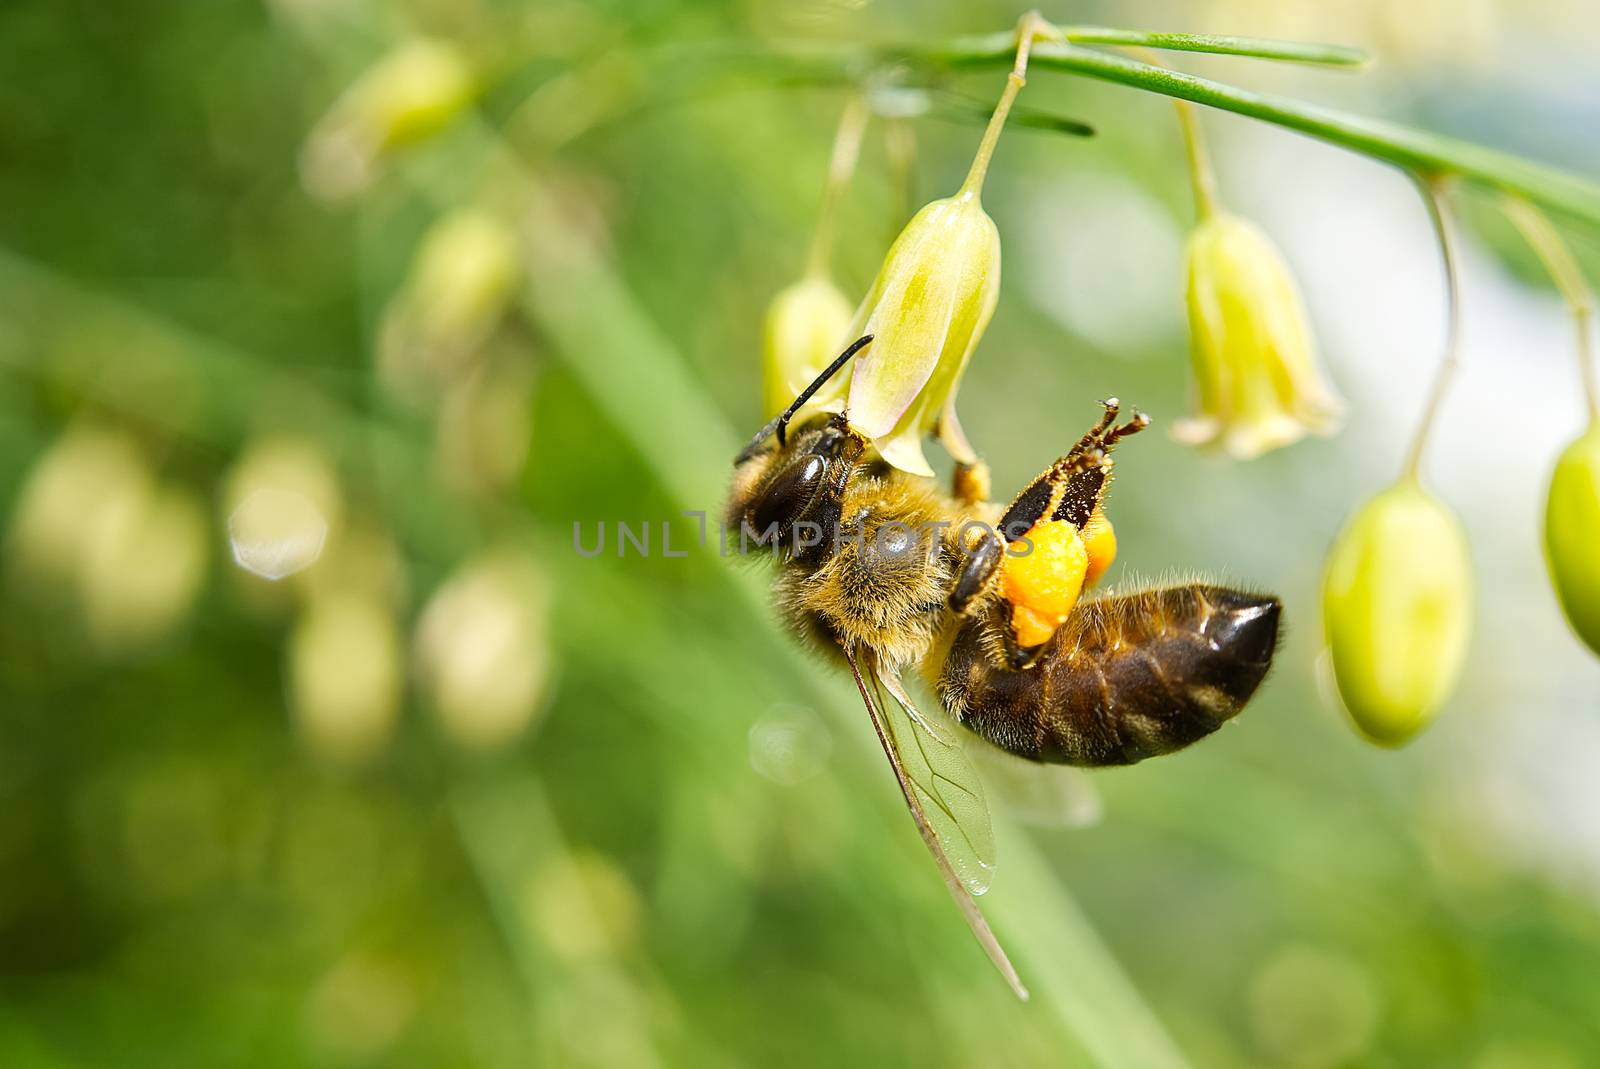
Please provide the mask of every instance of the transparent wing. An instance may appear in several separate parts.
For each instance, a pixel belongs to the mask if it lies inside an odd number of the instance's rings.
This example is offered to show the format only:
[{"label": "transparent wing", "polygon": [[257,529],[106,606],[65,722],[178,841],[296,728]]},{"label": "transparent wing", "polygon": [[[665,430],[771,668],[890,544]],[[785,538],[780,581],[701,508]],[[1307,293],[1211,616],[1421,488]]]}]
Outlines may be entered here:
[{"label": "transparent wing", "polygon": [[865,677],[853,651],[844,650],[875,729],[917,827],[949,890],[981,946],[1019,998],[1026,1000],[1029,994],[983,916],[973,895],[987,890],[995,853],[989,816],[979,780],[953,738],[946,737],[912,704],[896,676],[882,678],[896,700],[882,701],[879,674],[870,662]]},{"label": "transparent wing", "polygon": [[967,745],[967,754],[989,788],[997,806],[1028,825],[1046,828],[1082,828],[1099,824],[1104,810],[1102,798],[1090,775],[1081,769],[1058,765],[1047,765],[1025,760],[975,737]]},{"label": "transparent wing", "polygon": [[979,897],[990,888],[995,867],[996,852],[989,809],[979,776],[947,723],[935,724],[914,703],[896,675],[879,671],[875,674],[892,696],[893,702],[878,701],[892,742],[896,745],[907,776],[926,815],[958,876],[971,894]]}]

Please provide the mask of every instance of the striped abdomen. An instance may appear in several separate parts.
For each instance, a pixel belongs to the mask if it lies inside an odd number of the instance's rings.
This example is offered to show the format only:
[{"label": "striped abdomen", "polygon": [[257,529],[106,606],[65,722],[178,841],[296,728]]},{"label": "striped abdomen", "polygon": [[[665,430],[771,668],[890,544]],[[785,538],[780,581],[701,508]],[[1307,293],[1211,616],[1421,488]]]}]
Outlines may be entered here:
[{"label": "striped abdomen", "polygon": [[1280,605],[1276,597],[1198,584],[1097,600],[1080,605],[1054,635],[1031,668],[1016,670],[1003,666],[984,621],[968,621],[954,641],[939,679],[942,702],[964,725],[1003,749],[1033,761],[1095,766],[1128,764],[1183,748],[1214,731],[1239,712],[1268,671],[1277,641]]}]

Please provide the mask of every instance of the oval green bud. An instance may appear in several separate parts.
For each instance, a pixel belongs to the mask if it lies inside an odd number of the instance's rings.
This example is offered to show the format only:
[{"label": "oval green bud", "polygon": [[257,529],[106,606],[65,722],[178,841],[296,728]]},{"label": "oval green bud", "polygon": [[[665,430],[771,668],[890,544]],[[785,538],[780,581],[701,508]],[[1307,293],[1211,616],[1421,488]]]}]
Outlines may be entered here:
[{"label": "oval green bud", "polygon": [[763,390],[767,418],[775,416],[790,404],[854,337],[847,337],[855,309],[830,278],[820,275],[810,275],[782,290],[771,303],[764,324],[763,351]]},{"label": "oval green bud", "polygon": [[1545,534],[1547,561],[1553,585],[1563,610],[1574,631],[1590,649],[1600,654],[1600,424],[1596,424],[1563,452],[1555,468],[1547,500]]},{"label": "oval green bud", "polygon": [[953,417],[953,399],[961,374],[990,319],[998,299],[1000,275],[999,233],[974,192],[969,191],[925,205],[910,221],[891,247],[873,286],[847,333],[852,338],[871,333],[874,343],[856,358],[847,397],[851,424],[872,439],[886,462],[915,475],[933,475],[922,451],[922,438],[937,430],[957,459],[969,463],[976,459]]},{"label": "oval green bud", "polygon": [[1245,219],[1219,212],[1202,221],[1188,240],[1187,307],[1199,413],[1174,425],[1174,436],[1188,444],[1217,444],[1236,459],[1249,459],[1298,440],[1307,433],[1328,434],[1337,428],[1343,404],[1320,375],[1304,310],[1292,273],[1274,245],[1261,230]]},{"label": "oval green bud", "polygon": [[1324,621],[1338,691],[1357,728],[1371,741],[1388,746],[1400,745],[1426,726],[1456,685],[1467,651],[1471,626],[1473,576],[1469,549],[1463,529],[1451,511],[1409,478],[1377,495],[1360,510],[1341,532],[1330,555],[1324,582]]}]

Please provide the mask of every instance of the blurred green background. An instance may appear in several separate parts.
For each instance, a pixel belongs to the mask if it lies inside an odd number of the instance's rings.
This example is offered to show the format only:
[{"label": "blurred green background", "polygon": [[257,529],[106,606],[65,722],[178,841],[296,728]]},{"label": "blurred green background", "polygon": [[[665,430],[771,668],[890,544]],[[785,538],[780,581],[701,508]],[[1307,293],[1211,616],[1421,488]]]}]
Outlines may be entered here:
[{"label": "blurred green background", "polygon": [[[1346,513],[1395,472],[1441,342],[1442,302],[1426,217],[1401,175],[1231,116],[1206,116],[1227,202],[1271,230],[1300,274],[1331,375],[1352,406],[1344,433],[1243,465],[1191,453],[1153,432],[1126,446],[1110,508],[1123,546],[1114,581],[1207,573],[1283,596],[1289,634],[1272,679],[1239,721],[1192,751],[1125,770],[1055,781],[1063,798],[1022,812],[995,801],[1002,864],[985,906],[1036,997],[1019,1005],[973,943],[918,842],[851,688],[782,635],[766,610],[763,570],[727,567],[681,511],[718,509],[733,449],[760,422],[758,332],[767,300],[799,275],[844,89],[747,56],[764,48],[1000,31],[1018,14],[1001,3],[333,0],[84,3],[11,0],[0,9],[0,500],[6,535],[0,626],[0,1064],[9,1067],[961,1065],[1579,1067],[1600,1061],[1600,669],[1565,629],[1543,579],[1536,525],[1548,466],[1582,422],[1567,322],[1512,235],[1470,192],[1466,371],[1433,443],[1430,480],[1470,528],[1483,587],[1468,679],[1434,728],[1404,751],[1361,744],[1326,695],[1315,598],[1323,553]],[[1091,141],[1013,128],[985,192],[1006,246],[1004,294],[962,392],[964,422],[1006,493],[1056,457],[1114,392],[1168,424],[1188,406],[1180,248],[1192,215],[1171,106],[1140,93],[1038,73],[1023,104],[1093,122]],[[1047,17],[1158,29],[1304,37],[1368,46],[1380,62],[1362,75],[1177,56],[1185,70],[1435,127],[1591,174],[1600,168],[1600,13],[1567,3],[1083,3]],[[835,277],[859,294],[909,208],[958,184],[981,127],[941,90],[900,173],[875,121],[842,215]],[[381,100],[421,79],[445,102],[396,131]],[[616,555],[616,521],[652,525],[652,555]],[[952,79],[948,92],[992,100],[999,72]],[[572,550],[604,521],[613,540],[592,560]],[[1593,270],[1596,235],[1571,235]]]}]

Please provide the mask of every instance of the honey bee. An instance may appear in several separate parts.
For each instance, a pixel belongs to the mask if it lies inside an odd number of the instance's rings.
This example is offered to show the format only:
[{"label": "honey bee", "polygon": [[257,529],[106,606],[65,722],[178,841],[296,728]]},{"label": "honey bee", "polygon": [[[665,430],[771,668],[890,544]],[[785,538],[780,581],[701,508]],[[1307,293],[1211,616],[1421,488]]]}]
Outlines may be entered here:
[{"label": "honey bee", "polygon": [[995,746],[1030,762],[1087,766],[1125,765],[1180,749],[1212,733],[1242,710],[1272,665],[1281,605],[1275,597],[1200,582],[1079,600],[1074,580],[1108,562],[1082,559],[1084,536],[1106,527],[1101,509],[1110,485],[1115,443],[1149,425],[1142,413],[1119,425],[1120,403],[1110,398],[1098,423],[1003,509],[987,500],[987,473],[979,466],[957,468],[951,492],[886,465],[843,413],[816,415],[790,429],[790,422],[816,391],[872,338],[859,338],[738,455],[725,522],[781,561],[776,601],[795,630],[846,660],[915,823],[980,944],[1020,997],[1027,993],[972,897],[987,890],[995,856],[983,789],[952,733],[918,708],[905,685],[908,670],[929,684],[950,720]]}]

